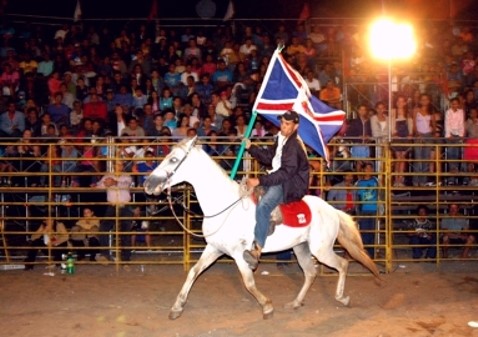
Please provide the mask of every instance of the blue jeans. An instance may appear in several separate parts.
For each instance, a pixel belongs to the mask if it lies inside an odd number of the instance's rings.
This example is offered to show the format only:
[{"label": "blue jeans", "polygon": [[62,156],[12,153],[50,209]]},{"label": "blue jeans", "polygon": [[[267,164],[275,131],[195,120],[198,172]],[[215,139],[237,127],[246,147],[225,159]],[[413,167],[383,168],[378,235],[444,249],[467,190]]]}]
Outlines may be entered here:
[{"label": "blue jeans", "polygon": [[[413,171],[416,173],[422,174],[424,175],[414,175],[412,179],[415,186],[422,186],[427,183],[428,177],[424,173],[429,173],[431,153],[434,149],[430,146],[420,145],[413,148],[414,154]],[[431,143],[432,139],[430,134],[422,134],[421,137],[414,141],[416,144],[425,143]]]},{"label": "blue jeans", "polygon": [[270,220],[271,213],[273,209],[283,202],[283,190],[282,185],[275,185],[266,188],[266,192],[262,197],[259,202],[256,209],[256,215],[255,238],[256,244],[263,248],[266,240],[269,228]]},{"label": "blue jeans", "polygon": [[427,258],[435,258],[436,256],[436,237],[433,235],[429,235],[426,237],[415,235],[410,238],[410,244],[413,245],[423,245],[423,248],[421,247],[412,247],[412,251],[413,253],[412,258],[417,259],[421,258],[423,253],[423,249],[427,250],[426,255]]},{"label": "blue jeans", "polygon": [[364,217],[363,218],[359,218],[358,221],[363,243],[365,247],[365,249],[368,253],[371,258],[374,258],[374,253],[375,253],[373,245],[375,244],[375,240],[376,222],[377,212],[371,212],[363,211],[358,214]]}]

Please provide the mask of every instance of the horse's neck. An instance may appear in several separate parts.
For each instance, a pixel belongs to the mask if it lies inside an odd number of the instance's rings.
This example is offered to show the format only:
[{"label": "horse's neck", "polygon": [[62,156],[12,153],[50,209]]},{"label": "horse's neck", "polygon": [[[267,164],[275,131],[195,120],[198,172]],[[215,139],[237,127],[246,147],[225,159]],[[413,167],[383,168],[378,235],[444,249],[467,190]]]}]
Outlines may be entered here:
[{"label": "horse's neck", "polygon": [[193,176],[196,177],[190,181],[194,189],[204,214],[207,215],[219,212],[238,199],[240,195],[239,192],[239,185],[228,177],[222,168],[209,157],[210,156],[202,151],[199,154],[201,159],[197,161],[197,165],[194,165],[194,170],[202,173]]}]

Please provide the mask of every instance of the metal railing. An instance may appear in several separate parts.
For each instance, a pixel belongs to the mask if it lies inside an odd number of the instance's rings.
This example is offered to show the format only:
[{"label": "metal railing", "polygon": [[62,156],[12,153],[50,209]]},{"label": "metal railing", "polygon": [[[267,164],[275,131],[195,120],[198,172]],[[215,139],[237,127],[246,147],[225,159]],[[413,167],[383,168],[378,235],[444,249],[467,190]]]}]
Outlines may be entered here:
[{"label": "metal railing", "polygon": [[[141,157],[126,157],[122,147],[134,147],[139,151],[147,147],[154,152],[153,161],[161,161],[175,141],[170,139],[139,142],[122,141],[119,145],[114,139],[95,139],[95,142],[29,143],[0,143],[0,148],[5,149],[1,163],[0,210],[1,220],[0,265],[5,268],[14,265],[24,265],[24,258],[33,250],[41,248],[32,244],[32,236],[43,234],[36,231],[42,222],[54,220],[64,224],[70,237],[66,244],[56,246],[50,243],[42,246],[44,253],[26,265],[61,264],[58,253],[74,252],[77,257],[107,250],[115,257],[113,263],[117,268],[123,264],[182,264],[187,268],[197,260],[204,246],[204,240],[187,234],[177,225],[164,197],[152,198],[144,195],[140,181],[145,174],[137,170]],[[364,178],[365,173],[357,170],[362,162],[373,162],[373,175],[379,184],[372,187],[349,186],[342,189],[356,193],[360,190],[374,190],[379,198],[371,201],[354,199],[354,215],[359,224],[366,218],[373,217],[374,228],[361,229],[362,234],[373,235],[373,243],[365,245],[367,249],[374,248],[373,257],[389,273],[397,264],[413,260],[434,261],[438,266],[444,259],[443,250],[448,250],[447,260],[478,259],[476,240],[470,244],[471,258],[461,258],[465,243],[452,240],[446,247],[441,238],[454,231],[442,228],[443,220],[451,218],[446,212],[451,204],[459,204],[461,213],[453,218],[467,220],[471,226],[460,231],[464,237],[477,236],[478,211],[475,186],[478,182],[478,172],[474,172],[475,159],[469,155],[477,145],[440,142],[412,143],[398,145],[410,149],[405,159],[394,158],[394,150],[398,144],[381,143],[369,145],[380,157],[353,158],[349,157],[334,158],[330,167],[340,167],[338,171],[327,167],[321,158],[311,157],[311,176],[310,193],[327,198],[334,185],[342,181],[345,175],[352,173],[357,180]],[[118,215],[110,217],[103,216],[107,204],[105,191],[94,187],[96,182],[109,171],[117,160],[123,160],[129,173],[136,183],[131,188],[132,201],[126,206],[133,208],[140,207],[141,212],[128,218],[136,223],[134,230],[122,231],[118,225],[108,232],[87,231],[80,233],[87,236],[108,235],[108,246],[73,246],[72,239],[76,233],[70,231],[82,217],[83,208],[91,208],[100,222],[110,220],[119,223],[122,219]],[[188,185],[181,185],[173,191],[174,208],[187,228],[196,233],[201,233],[201,212],[193,191]],[[418,234],[408,223],[416,218],[417,205],[426,205],[430,211],[428,217],[435,225],[427,234],[436,238],[429,244],[410,240]],[[204,139],[203,144],[233,150],[239,143],[221,139],[213,141]],[[214,156],[227,171],[235,159],[233,152],[222,151],[230,155]],[[264,170],[252,160],[246,171],[240,170],[238,177],[247,174],[263,174]],[[413,158],[413,149],[426,146],[432,149],[428,158]],[[361,206],[374,203],[376,211],[373,215],[360,213]],[[132,261],[121,261],[120,255],[124,249],[134,251]],[[78,156],[65,155],[69,145],[81,150]],[[448,154],[450,148],[459,148],[459,156],[450,161]],[[423,257],[413,258],[413,248],[423,248]],[[418,163],[427,163],[429,171],[418,171]],[[395,168],[400,161],[404,162],[405,172],[398,172]],[[132,237],[131,244],[119,244],[124,236]],[[340,207],[344,200],[329,200],[332,205]],[[53,230],[50,234],[52,238],[66,234]],[[426,258],[426,250],[434,250],[436,255]],[[399,176],[403,176],[404,185],[394,183]],[[183,203],[195,213],[184,212]],[[77,263],[83,264],[96,263],[85,259]],[[278,262],[273,255],[265,261]],[[419,177],[425,177],[430,180],[423,184]],[[19,152],[19,145],[28,151]],[[347,147],[358,146],[352,143]]]}]

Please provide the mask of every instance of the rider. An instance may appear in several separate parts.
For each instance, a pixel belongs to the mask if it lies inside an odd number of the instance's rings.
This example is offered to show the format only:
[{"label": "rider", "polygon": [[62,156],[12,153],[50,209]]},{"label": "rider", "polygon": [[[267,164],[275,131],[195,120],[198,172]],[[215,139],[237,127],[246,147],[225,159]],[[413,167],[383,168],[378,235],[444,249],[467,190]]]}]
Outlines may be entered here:
[{"label": "rider", "polygon": [[290,110],[277,118],[281,121],[280,131],[273,146],[268,148],[264,148],[252,145],[250,139],[245,139],[245,147],[253,157],[263,164],[272,167],[267,175],[263,175],[258,178],[250,178],[246,181],[249,187],[264,186],[265,192],[257,205],[256,212],[255,240],[252,250],[245,250],[243,254],[244,259],[253,271],[257,268],[262,249],[264,246],[268,231],[270,220],[271,211],[281,203],[286,203],[301,200],[303,196],[307,193],[309,180],[309,164],[305,147],[297,134],[299,123],[299,116],[297,112]]}]

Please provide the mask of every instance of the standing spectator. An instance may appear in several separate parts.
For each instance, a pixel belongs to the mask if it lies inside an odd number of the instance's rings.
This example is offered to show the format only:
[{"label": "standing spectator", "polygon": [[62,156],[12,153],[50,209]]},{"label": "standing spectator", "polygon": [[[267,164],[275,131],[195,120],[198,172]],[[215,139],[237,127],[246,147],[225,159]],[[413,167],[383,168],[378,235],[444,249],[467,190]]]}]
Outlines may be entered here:
[{"label": "standing spectator", "polygon": [[376,113],[371,116],[370,119],[373,141],[375,141],[375,156],[378,160],[377,161],[377,171],[382,171],[382,160],[379,160],[384,157],[384,152],[383,148],[388,140],[389,134],[389,119],[385,104],[382,102],[378,102],[375,106],[375,111]]},{"label": "standing spectator", "polygon": [[[116,233],[117,245],[121,246],[120,253],[122,262],[129,262],[131,259],[131,249],[129,247],[131,243],[131,239],[129,234],[121,234],[131,230],[131,219],[132,213],[129,204],[131,197],[130,189],[132,182],[132,177],[123,172],[123,161],[116,161],[114,172],[104,175],[97,184],[97,187],[106,189],[108,205],[104,217],[110,219],[100,222],[100,231],[99,240],[101,248],[103,249],[97,259],[102,264],[107,264],[113,259],[110,253],[109,240],[109,231],[116,229]],[[131,268],[127,264],[122,267],[127,271]]]},{"label": "standing spectator", "polygon": [[418,174],[413,176],[413,186],[424,186],[427,182],[427,178],[426,173],[430,173],[430,161],[432,157],[432,148],[431,144],[434,138],[434,134],[436,129],[436,124],[435,115],[432,108],[429,96],[425,94],[421,94],[419,101],[419,107],[414,111],[413,118],[413,132],[415,144],[414,149],[414,172]]},{"label": "standing spectator", "polygon": [[[409,116],[406,98],[403,96],[399,96],[396,101],[396,108],[392,110],[392,145],[403,143],[411,142],[411,138],[413,134],[413,119]],[[395,159],[394,172],[396,173],[393,184],[396,187],[401,187],[405,186],[405,178],[403,174],[405,172],[406,162],[406,157],[410,150],[410,146],[402,146],[399,145],[391,147],[395,155]]]},{"label": "standing spectator", "polygon": [[460,108],[460,104],[458,98],[455,98],[450,101],[450,107],[445,114],[445,121],[444,125],[446,142],[452,146],[446,148],[446,157],[448,168],[448,172],[457,173],[459,165],[459,161],[461,158],[461,146],[465,133],[464,111]]},{"label": "standing spectator", "polygon": [[374,248],[376,231],[378,204],[378,188],[379,186],[377,178],[373,174],[374,169],[372,162],[366,162],[364,165],[363,170],[356,183],[356,199],[357,203],[356,208],[357,215],[359,215],[358,222],[364,245],[371,258],[374,258],[375,249]]},{"label": "standing spectator", "polygon": [[425,257],[433,259],[436,257],[436,236],[433,232],[436,228],[435,224],[428,218],[429,214],[428,207],[424,205],[420,205],[417,209],[417,217],[412,221],[408,225],[408,229],[415,231],[409,234],[410,238],[409,245],[413,245],[412,250],[412,255],[413,259],[420,259],[423,254],[423,249],[426,248],[426,253]]},{"label": "standing spectator", "polygon": [[369,111],[367,106],[362,104],[358,107],[357,112],[357,118],[352,119],[349,123],[346,132],[346,137],[351,139],[348,140],[354,144],[350,150],[352,158],[356,158],[357,171],[361,171],[364,160],[368,160],[371,156],[370,149],[370,145],[364,145],[370,143],[372,134],[371,125],[369,117]]}]

